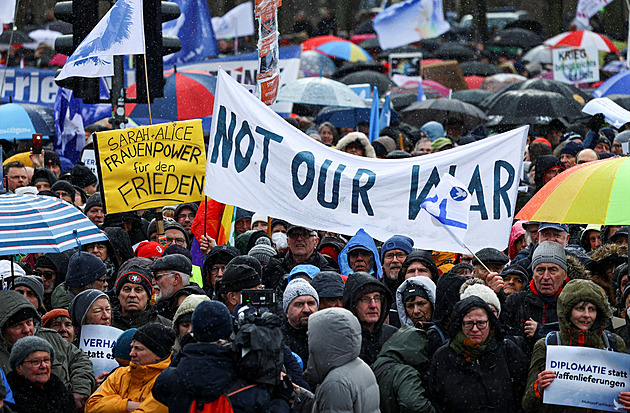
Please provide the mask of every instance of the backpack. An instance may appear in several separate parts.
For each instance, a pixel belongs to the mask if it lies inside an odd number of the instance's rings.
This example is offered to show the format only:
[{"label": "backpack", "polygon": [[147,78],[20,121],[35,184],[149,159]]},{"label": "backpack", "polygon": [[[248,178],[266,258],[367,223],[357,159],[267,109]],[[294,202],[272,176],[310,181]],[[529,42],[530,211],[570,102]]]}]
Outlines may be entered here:
[{"label": "backpack", "polygon": [[[612,351],[617,352],[617,343],[612,333],[608,330],[604,330],[602,337],[606,351]],[[560,338],[560,333],[557,331],[549,332],[545,338],[545,345],[558,345],[561,343]]]},{"label": "backpack", "polygon": [[227,394],[223,394],[217,399],[209,403],[199,403],[194,399],[190,408],[189,413],[234,413],[233,409],[229,400],[229,397],[243,391],[256,386],[255,384],[251,384],[240,388]]}]

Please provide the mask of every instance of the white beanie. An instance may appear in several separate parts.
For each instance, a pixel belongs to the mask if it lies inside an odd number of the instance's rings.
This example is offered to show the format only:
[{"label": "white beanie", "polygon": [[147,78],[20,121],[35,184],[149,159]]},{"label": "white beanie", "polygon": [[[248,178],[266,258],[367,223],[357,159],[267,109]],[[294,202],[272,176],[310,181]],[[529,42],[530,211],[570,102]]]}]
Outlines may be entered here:
[{"label": "white beanie", "polygon": [[495,292],[491,288],[484,284],[482,280],[475,278],[471,278],[464,283],[460,288],[460,301],[470,296],[475,296],[480,298],[489,305],[494,306],[500,315],[501,309],[500,302]]}]

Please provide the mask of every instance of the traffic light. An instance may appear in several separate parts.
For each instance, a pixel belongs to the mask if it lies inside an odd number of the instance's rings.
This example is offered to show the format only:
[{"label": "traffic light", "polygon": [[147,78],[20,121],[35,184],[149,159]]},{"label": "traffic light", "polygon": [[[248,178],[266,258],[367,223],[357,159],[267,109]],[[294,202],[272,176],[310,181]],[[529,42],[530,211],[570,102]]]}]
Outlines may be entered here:
[{"label": "traffic light", "polygon": [[[85,38],[99,22],[99,0],[74,0],[70,1],[62,1],[55,4],[54,9],[55,18],[65,22],[71,23],[73,27],[73,35],[62,35],[55,39],[55,51],[65,55],[70,56]],[[88,78],[72,77],[60,81],[56,81],[57,85],[74,91],[74,96],[82,98],[84,103],[99,103],[100,99],[100,82],[99,78]]]},{"label": "traffic light", "polygon": [[179,6],[175,3],[170,1],[150,0],[143,0],[143,11],[146,54],[146,61],[147,67],[145,76],[145,68],[144,55],[135,55],[136,69],[136,94],[138,103],[147,103],[147,97],[146,83],[148,78],[149,92],[151,103],[156,98],[164,96],[163,56],[179,51],[181,47],[181,41],[175,36],[163,36],[162,31],[162,23],[179,18],[181,12]]}]

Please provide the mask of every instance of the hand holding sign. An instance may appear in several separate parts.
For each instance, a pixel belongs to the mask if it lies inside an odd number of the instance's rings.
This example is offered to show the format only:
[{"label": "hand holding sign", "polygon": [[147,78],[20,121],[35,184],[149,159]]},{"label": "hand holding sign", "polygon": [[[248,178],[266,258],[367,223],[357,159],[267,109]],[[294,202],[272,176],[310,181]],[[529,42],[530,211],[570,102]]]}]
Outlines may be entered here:
[{"label": "hand holding sign", "polygon": [[607,97],[597,98],[590,101],[582,108],[582,112],[592,115],[599,113],[603,114],[606,121],[614,127],[619,128],[630,121],[630,112],[619,105]]}]

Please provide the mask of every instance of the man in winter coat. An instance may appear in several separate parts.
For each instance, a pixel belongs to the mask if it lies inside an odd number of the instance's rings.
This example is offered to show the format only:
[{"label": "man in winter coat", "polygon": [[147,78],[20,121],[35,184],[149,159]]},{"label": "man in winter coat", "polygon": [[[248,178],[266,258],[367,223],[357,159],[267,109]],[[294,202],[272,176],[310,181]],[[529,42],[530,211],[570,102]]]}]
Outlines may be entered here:
[{"label": "man in winter coat", "polygon": [[383,272],[383,282],[389,290],[393,297],[396,291],[396,290],[400,284],[398,277],[400,271],[403,263],[408,255],[413,251],[413,246],[414,244],[412,239],[403,235],[395,235],[386,240],[381,249],[381,261]]},{"label": "man in winter coat", "polygon": [[287,231],[287,239],[289,250],[282,261],[282,267],[287,274],[298,264],[311,264],[321,269],[322,271],[333,270],[324,256],[316,250],[319,240],[317,232],[312,229],[301,226],[289,224]]},{"label": "man in winter coat", "polygon": [[362,343],[359,357],[369,365],[375,361],[382,346],[395,332],[397,328],[384,324],[392,302],[392,298],[387,288],[379,281],[369,274],[364,272],[360,272],[349,275],[344,288],[343,307],[353,313],[358,319],[361,325],[362,337]]},{"label": "man in winter coat", "polygon": [[14,343],[20,338],[34,335],[44,339],[53,347],[55,355],[51,371],[72,391],[77,407],[82,407],[92,391],[95,381],[92,364],[84,353],[65,340],[54,330],[40,327],[41,319],[36,309],[25,297],[16,291],[4,290],[0,292],[0,327],[2,334],[0,345],[0,368],[6,372],[10,372],[9,358],[11,349]]},{"label": "man in winter coat", "polygon": [[314,395],[301,387],[298,391],[298,397],[293,408],[299,412],[347,412],[366,413],[379,411],[379,394],[377,382],[370,368],[359,357],[361,345],[361,326],[355,316],[347,310],[339,308],[330,308],[318,312],[309,317],[309,364],[305,374],[310,383],[319,384]]},{"label": "man in winter coat", "polygon": [[307,335],[308,321],[309,317],[318,310],[319,302],[319,298],[315,289],[305,279],[295,279],[290,282],[285,290],[283,297],[283,308],[286,318],[282,328],[286,343],[293,352],[299,355],[302,359],[304,367],[308,361],[308,339]]},{"label": "man in winter coat", "polygon": [[347,244],[340,253],[338,257],[338,261],[341,274],[347,276],[352,273],[365,272],[372,274],[376,278],[381,278],[383,274],[380,261],[378,258],[378,251],[372,237],[362,229],[359,229],[355,235],[349,240]]}]

